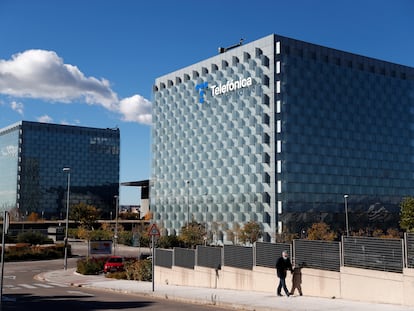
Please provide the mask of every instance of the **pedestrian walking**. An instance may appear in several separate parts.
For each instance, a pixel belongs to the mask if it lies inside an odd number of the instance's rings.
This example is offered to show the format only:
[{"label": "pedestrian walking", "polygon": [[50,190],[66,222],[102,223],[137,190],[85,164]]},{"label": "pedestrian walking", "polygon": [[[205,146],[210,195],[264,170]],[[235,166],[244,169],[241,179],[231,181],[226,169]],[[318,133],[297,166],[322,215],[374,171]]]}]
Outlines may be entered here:
[{"label": "pedestrian walking", "polygon": [[292,287],[290,293],[290,295],[294,295],[295,290],[298,289],[299,295],[302,296],[302,290],[301,286],[302,280],[302,274],[301,270],[303,265],[301,266],[295,266],[292,272]]},{"label": "pedestrian walking", "polygon": [[287,251],[286,250],[282,252],[282,256],[278,259],[276,263],[276,267],[277,275],[279,279],[279,284],[277,288],[277,294],[278,296],[282,296],[281,291],[283,287],[287,297],[289,297],[290,293],[287,288],[286,284],[286,280],[287,272],[289,269],[292,273],[292,265]]}]

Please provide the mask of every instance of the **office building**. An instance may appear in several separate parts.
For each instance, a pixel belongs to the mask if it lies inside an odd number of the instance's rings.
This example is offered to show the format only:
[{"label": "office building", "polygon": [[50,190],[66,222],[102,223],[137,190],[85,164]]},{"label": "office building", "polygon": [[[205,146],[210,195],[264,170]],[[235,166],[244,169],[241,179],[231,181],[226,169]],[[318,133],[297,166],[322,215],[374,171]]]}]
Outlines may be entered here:
[{"label": "office building", "polygon": [[228,234],[249,221],[260,222],[264,241],[272,241],[281,233],[301,233],[316,222],[325,221],[333,230],[345,231],[345,208],[348,213],[350,230],[398,227],[399,205],[402,197],[414,195],[414,72],[413,68],[308,43],[277,35],[271,35],[253,42],[220,49],[218,55],[156,79],[153,94],[152,168],[151,207],[154,211],[155,221],[173,233],[177,233],[186,222],[193,220],[206,224],[218,234],[218,239],[226,242],[229,238]]},{"label": "office building", "polygon": [[114,196],[119,194],[119,169],[120,135],[119,129],[103,129],[22,121],[0,130],[0,206],[2,210],[14,210],[21,218],[34,212],[47,218],[54,217],[65,219],[66,215],[66,199],[68,183],[68,172],[64,172],[63,168],[70,168],[70,206],[83,202],[94,206],[100,210],[103,217],[109,217],[110,211],[115,210],[115,201]]}]

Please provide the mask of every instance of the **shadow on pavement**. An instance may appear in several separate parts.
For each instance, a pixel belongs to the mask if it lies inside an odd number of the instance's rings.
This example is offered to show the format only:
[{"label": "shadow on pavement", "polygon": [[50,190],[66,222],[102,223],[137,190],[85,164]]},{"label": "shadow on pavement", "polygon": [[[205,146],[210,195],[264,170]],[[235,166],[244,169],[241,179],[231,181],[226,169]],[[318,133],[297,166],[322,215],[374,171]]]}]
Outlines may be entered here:
[{"label": "shadow on pavement", "polygon": [[96,310],[118,310],[137,309],[147,307],[155,303],[151,301],[98,301],[84,295],[72,295],[50,296],[36,296],[28,294],[8,294],[3,297],[3,301],[0,311],[11,310],[25,311],[30,310],[55,311],[73,311]]}]

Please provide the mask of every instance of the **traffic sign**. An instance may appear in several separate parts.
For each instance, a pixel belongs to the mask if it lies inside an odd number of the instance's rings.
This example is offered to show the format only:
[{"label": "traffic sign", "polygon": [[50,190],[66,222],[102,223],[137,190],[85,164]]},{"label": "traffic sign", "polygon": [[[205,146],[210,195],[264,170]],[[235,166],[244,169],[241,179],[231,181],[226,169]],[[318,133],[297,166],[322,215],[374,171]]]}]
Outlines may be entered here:
[{"label": "traffic sign", "polygon": [[153,223],[150,228],[148,234],[151,236],[160,236],[160,232],[158,228],[155,223]]}]

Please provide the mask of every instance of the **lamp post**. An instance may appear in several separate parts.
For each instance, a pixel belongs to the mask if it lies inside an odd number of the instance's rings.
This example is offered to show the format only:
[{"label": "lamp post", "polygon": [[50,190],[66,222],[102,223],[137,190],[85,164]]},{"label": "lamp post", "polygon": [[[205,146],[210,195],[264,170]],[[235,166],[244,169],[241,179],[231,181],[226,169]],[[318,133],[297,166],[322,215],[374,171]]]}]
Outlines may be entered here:
[{"label": "lamp post", "polygon": [[347,200],[348,196],[346,193],[344,196],[345,212],[346,228],[346,235],[348,238],[349,234],[348,217],[348,211]]},{"label": "lamp post", "polygon": [[114,240],[114,255],[116,255],[116,250],[118,238],[118,211],[119,209],[118,204],[119,200],[119,196],[115,195],[114,197],[116,201],[115,221],[115,225]]},{"label": "lamp post", "polygon": [[67,259],[68,237],[68,233],[69,213],[69,207],[70,187],[70,168],[68,167],[64,167],[62,171],[67,173],[67,193],[66,212],[66,224],[65,233],[64,252],[64,270],[67,270]]},{"label": "lamp post", "polygon": [[187,180],[185,182],[187,185],[187,229],[189,226],[190,210],[189,193],[189,186],[190,182],[191,181]]}]

